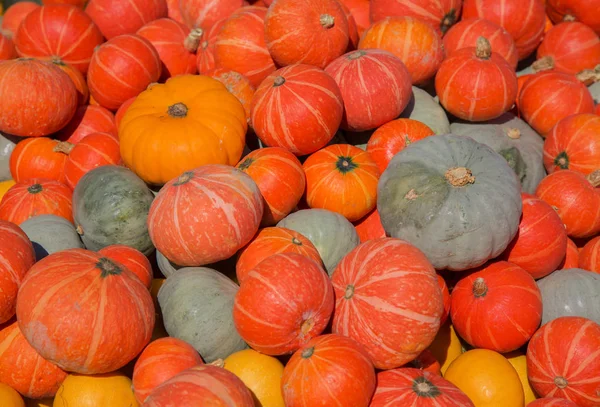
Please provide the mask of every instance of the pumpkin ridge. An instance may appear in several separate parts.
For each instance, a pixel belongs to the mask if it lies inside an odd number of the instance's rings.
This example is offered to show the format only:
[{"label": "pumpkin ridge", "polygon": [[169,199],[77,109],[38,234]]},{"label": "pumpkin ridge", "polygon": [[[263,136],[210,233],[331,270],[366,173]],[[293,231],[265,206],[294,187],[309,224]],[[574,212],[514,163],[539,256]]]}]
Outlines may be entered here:
[{"label": "pumpkin ridge", "polygon": [[421,376],[414,379],[412,388],[415,393],[420,397],[431,398],[435,398],[441,395],[441,393],[437,386],[436,386],[430,381],[423,376]]},{"label": "pumpkin ridge", "polygon": [[101,269],[101,278],[105,278],[111,275],[120,275],[123,270],[120,266],[110,259],[105,257],[101,257],[96,264],[96,268]]}]

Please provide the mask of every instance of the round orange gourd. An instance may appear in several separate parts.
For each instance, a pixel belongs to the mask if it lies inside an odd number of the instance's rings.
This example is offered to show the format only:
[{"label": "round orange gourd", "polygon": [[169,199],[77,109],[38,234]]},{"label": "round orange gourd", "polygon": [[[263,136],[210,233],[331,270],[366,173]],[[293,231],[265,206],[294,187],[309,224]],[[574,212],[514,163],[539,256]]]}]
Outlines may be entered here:
[{"label": "round orange gourd", "polygon": [[60,181],[64,181],[64,168],[67,156],[57,149],[59,142],[49,138],[41,137],[24,139],[17,144],[10,156],[10,169],[12,178],[17,182],[25,181],[30,178],[42,178]]},{"label": "round orange gourd", "polygon": [[[82,73],[75,67],[66,63],[59,59],[52,57],[51,61],[64,72],[67,74],[74,84],[76,88],[78,96],[78,105],[81,106],[87,105],[89,101],[89,89],[87,84],[86,79]],[[45,57],[40,59],[46,59]]]},{"label": "round orange gourd", "polygon": [[149,289],[152,287],[153,273],[151,263],[145,255],[139,251],[131,247],[117,244],[118,245],[113,245],[107,246],[98,251],[98,253],[124,266],[140,279],[145,286]]},{"label": "round orange gourd", "polygon": [[32,11],[40,7],[39,4],[32,1],[20,1],[12,4],[4,13],[0,28],[8,37],[14,37],[23,19]]},{"label": "round orange gourd", "polygon": [[117,129],[120,125],[120,122],[130,106],[135,101],[136,97],[132,97],[122,104],[117,111],[114,116],[114,122]]},{"label": "round orange gourd", "polygon": [[565,257],[557,269],[558,270],[574,268],[579,268],[579,261],[580,253],[579,249],[575,243],[569,238],[567,238],[567,248]]},{"label": "round orange gourd", "polygon": [[446,321],[449,315],[451,307],[451,298],[449,290],[447,285],[444,279],[441,275],[437,274],[437,278],[438,284],[441,290],[443,299],[443,311],[442,315],[440,319],[440,324],[443,325]]},{"label": "round orange gourd", "polygon": [[13,59],[17,57],[17,53],[13,41],[6,35],[0,31],[0,61],[6,60]]},{"label": "round orange gourd", "polygon": [[116,406],[139,407],[140,405],[134,395],[132,387],[131,379],[118,372],[104,374],[92,375],[69,374],[58,391],[53,403],[52,407],[70,407],[74,406],[83,407]]},{"label": "round orange gourd", "polygon": [[250,116],[250,106],[255,92],[255,88],[247,77],[235,71],[230,71],[220,68],[218,68],[210,72],[210,76],[223,84],[231,94],[235,96],[242,105],[244,109],[247,121],[249,122]]},{"label": "round orange gourd", "polygon": [[516,371],[519,376],[524,392],[524,397],[525,405],[528,406],[532,402],[538,398],[531,386],[528,379],[527,368],[527,360],[526,356],[523,352],[519,351],[515,351],[504,355],[511,364]]},{"label": "round orange gourd", "polygon": [[106,133],[110,134],[118,140],[117,129],[115,122],[115,117],[112,112],[101,106],[87,105],[85,106],[80,106],[71,120],[64,128],[55,135],[57,139],[76,144],[89,134],[96,133]]},{"label": "round orange gourd", "polygon": [[371,25],[370,16],[370,0],[340,0],[340,3],[346,7],[350,12],[355,21],[357,28],[357,32],[360,39],[365,30]]},{"label": "round orange gourd", "polygon": [[574,267],[576,267],[593,272],[600,273],[600,236],[592,239],[586,243],[579,253],[578,265]]},{"label": "round orange gourd", "polygon": [[0,383],[0,399],[3,403],[3,406],[8,407],[25,407],[25,403],[19,393],[9,386],[3,383]]},{"label": "round orange gourd", "polygon": [[199,27],[204,30],[208,30],[220,21],[226,19],[230,16],[237,10],[244,5],[242,0],[187,0],[179,3],[179,7],[183,20],[188,27]]},{"label": "round orange gourd", "polygon": [[217,36],[227,19],[225,18],[213,24],[208,30],[203,30],[203,34],[200,40],[199,46],[196,53],[197,57],[196,59],[197,69],[200,74],[205,74],[216,68],[214,50]]},{"label": "round orange gourd", "polygon": [[381,222],[379,213],[376,208],[365,216],[357,221],[353,222],[361,243],[363,243],[369,240],[386,237],[385,231]]},{"label": "round orange gourd", "polygon": [[562,21],[571,21],[573,20],[580,21],[593,29],[596,33],[600,35],[600,16],[596,13],[598,5],[597,1],[575,0],[548,0],[546,1],[548,17],[556,24],[560,23]]},{"label": "round orange gourd", "polygon": [[7,191],[14,185],[15,185],[15,181],[11,179],[10,180],[2,181],[0,183],[0,201]]},{"label": "round orange gourd", "polygon": [[454,328],[450,323],[450,321],[446,321],[440,328],[432,344],[427,348],[440,364],[440,372],[443,376],[451,363],[463,353],[462,344],[456,333]]}]

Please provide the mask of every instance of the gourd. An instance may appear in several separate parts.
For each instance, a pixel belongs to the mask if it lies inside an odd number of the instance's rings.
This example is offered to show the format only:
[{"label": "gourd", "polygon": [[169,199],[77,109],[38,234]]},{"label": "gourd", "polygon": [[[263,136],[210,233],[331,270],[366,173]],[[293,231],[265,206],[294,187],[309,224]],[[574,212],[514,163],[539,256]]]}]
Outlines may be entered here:
[{"label": "gourd", "polygon": [[204,30],[209,30],[220,22],[225,20],[238,9],[243,6],[243,0],[189,0],[184,2],[179,1],[179,10],[184,23],[189,27],[199,27]]},{"label": "gourd", "polygon": [[167,5],[165,0],[134,0],[124,3],[120,0],[89,0],[86,7],[85,12],[89,15],[100,30],[103,36],[109,40],[117,36],[125,34],[133,34],[144,25],[149,22],[163,17],[167,17],[168,10]]},{"label": "gourd", "polygon": [[376,22],[388,16],[409,16],[420,19],[430,24],[442,35],[446,34],[449,28],[458,21],[461,12],[462,4],[462,0],[410,0],[406,1],[370,0],[370,16],[372,21]]},{"label": "gourd", "polygon": [[435,134],[446,134],[450,132],[450,124],[447,115],[437,100],[424,90],[413,85],[412,90],[412,97],[408,104],[400,116],[402,118],[408,118],[419,121],[423,123],[433,130]]},{"label": "gourd", "polygon": [[108,406],[114,406],[141,407],[135,398],[131,381],[128,377],[120,372],[111,373],[96,375],[86,375],[72,374],[68,375],[58,391],[52,407],[67,407],[78,406],[85,407]]},{"label": "gourd", "polygon": [[54,215],[39,215],[28,219],[20,225],[21,229],[27,234],[33,245],[35,252],[37,262],[50,254],[64,250],[74,248],[85,248],[78,233],[72,223],[61,217]]}]

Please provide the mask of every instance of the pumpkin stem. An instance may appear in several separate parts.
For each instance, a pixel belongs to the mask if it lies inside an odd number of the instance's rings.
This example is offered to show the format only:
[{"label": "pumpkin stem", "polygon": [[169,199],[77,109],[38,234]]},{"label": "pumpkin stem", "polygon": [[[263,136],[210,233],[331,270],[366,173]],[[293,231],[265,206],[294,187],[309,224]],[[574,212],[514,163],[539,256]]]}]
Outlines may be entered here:
[{"label": "pumpkin stem", "polygon": [[451,9],[444,17],[442,21],[441,20],[440,28],[442,33],[445,34],[452,25],[454,25],[457,20],[457,16],[456,11],[455,9]]},{"label": "pumpkin stem", "polygon": [[554,164],[562,169],[568,169],[569,167],[569,160],[566,151],[563,151],[557,155],[554,160]]},{"label": "pumpkin stem", "polygon": [[190,181],[193,177],[193,172],[191,172],[187,171],[189,172],[184,172],[183,174],[179,176],[177,180],[174,184],[176,186],[182,185]]},{"label": "pumpkin stem", "polygon": [[568,386],[568,382],[566,378],[560,376],[556,376],[554,380],[555,385],[559,388],[562,389],[566,388]]},{"label": "pumpkin stem", "polygon": [[61,142],[57,143],[55,147],[53,149],[54,152],[58,152],[66,154],[70,154],[75,145],[69,142],[64,141],[66,142]]},{"label": "pumpkin stem", "polygon": [[509,138],[514,139],[518,139],[521,137],[521,133],[519,129],[517,128],[510,128],[506,133]]},{"label": "pumpkin stem", "polygon": [[342,173],[343,174],[345,174],[352,171],[357,168],[358,168],[358,164],[357,164],[353,161],[352,157],[346,156],[338,156],[338,159],[336,163],[336,169]]},{"label": "pumpkin stem", "polygon": [[184,47],[191,53],[196,53],[199,47],[201,38],[205,32],[200,28],[194,28],[184,40]]},{"label": "pumpkin stem", "polygon": [[295,237],[292,238],[292,243],[295,245],[302,246],[302,242],[298,239]]},{"label": "pumpkin stem", "polygon": [[157,82],[153,82],[151,83],[147,86],[146,90],[149,90],[156,85],[160,84]]},{"label": "pumpkin stem", "polygon": [[354,60],[359,59],[367,54],[364,50],[357,50],[351,53],[346,57],[350,60]]},{"label": "pumpkin stem", "polygon": [[239,164],[238,169],[243,171],[247,169],[251,166],[255,159],[248,157],[243,162]]},{"label": "pumpkin stem", "polygon": [[333,27],[335,23],[335,21],[334,17],[328,14],[322,14],[320,17],[320,22],[323,27],[327,29],[329,29]]},{"label": "pumpkin stem", "polygon": [[587,86],[589,86],[598,81],[600,81],[600,65],[597,65],[593,70],[591,69],[587,69],[582,71],[577,74],[576,75],[577,79]]},{"label": "pumpkin stem", "polygon": [[43,188],[39,183],[37,183],[28,187],[28,192],[32,194],[36,194],[42,192]]},{"label": "pumpkin stem", "polygon": [[532,64],[532,68],[535,73],[542,71],[549,70],[554,68],[555,64],[554,58],[552,56],[548,55],[543,57],[538,60],[537,60]]},{"label": "pumpkin stem", "polygon": [[445,176],[446,180],[453,186],[458,187],[462,187],[468,184],[472,184],[475,182],[475,178],[472,174],[471,170],[467,168],[463,167],[454,167],[446,171]]},{"label": "pumpkin stem", "polygon": [[419,196],[414,189],[410,189],[406,194],[404,197],[404,199],[409,200],[413,200],[418,198]]},{"label": "pumpkin stem", "polygon": [[83,236],[84,232],[81,226],[82,225],[78,225],[76,229],[76,232],[81,236]]},{"label": "pumpkin stem", "polygon": [[286,82],[285,78],[281,76],[277,76],[274,80],[274,87],[278,87],[282,85]]},{"label": "pumpkin stem", "polygon": [[175,104],[168,107],[168,113],[171,117],[178,118],[182,118],[187,116],[188,109],[186,105],[180,102]]},{"label": "pumpkin stem", "polygon": [[474,280],[472,291],[475,297],[482,297],[486,295],[487,294],[488,288],[486,284],[484,279],[480,277],[479,277]]},{"label": "pumpkin stem", "polygon": [[301,333],[302,335],[306,335],[311,331],[314,326],[314,322],[313,318],[309,318],[305,320],[304,320],[301,326]]},{"label": "pumpkin stem", "polygon": [[347,285],[345,292],[344,298],[348,300],[352,298],[354,293],[355,288],[354,285]]},{"label": "pumpkin stem", "polygon": [[586,176],[586,178],[592,185],[592,186],[596,187],[600,186],[600,170],[596,170]]},{"label": "pumpkin stem", "polygon": [[477,39],[476,46],[476,55],[479,59],[483,59],[486,60],[490,58],[492,52],[491,45],[485,37],[481,36]]},{"label": "pumpkin stem", "polygon": [[224,360],[219,358],[212,362],[207,364],[207,365],[212,366],[223,368],[224,366]]},{"label": "pumpkin stem", "polygon": [[420,397],[434,398],[440,396],[441,392],[437,387],[423,376],[421,376],[414,379],[412,388],[415,393]]},{"label": "pumpkin stem", "polygon": [[99,259],[98,263],[96,264],[96,268],[101,269],[101,278],[105,278],[111,275],[118,275],[122,273],[122,268],[117,264],[111,260],[104,257]]},{"label": "pumpkin stem", "polygon": [[303,350],[301,354],[301,357],[306,359],[307,358],[311,357],[314,353],[314,347],[310,347]]},{"label": "pumpkin stem", "polygon": [[576,17],[570,14],[565,14],[563,18],[563,22],[571,22],[576,21]]}]

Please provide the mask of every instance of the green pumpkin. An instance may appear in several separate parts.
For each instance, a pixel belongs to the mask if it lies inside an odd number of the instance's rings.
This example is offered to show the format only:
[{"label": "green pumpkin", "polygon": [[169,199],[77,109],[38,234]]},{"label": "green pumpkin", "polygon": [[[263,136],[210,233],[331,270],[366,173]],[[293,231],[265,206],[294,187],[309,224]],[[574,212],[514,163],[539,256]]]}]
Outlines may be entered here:
[{"label": "green pumpkin", "polygon": [[450,132],[450,124],[447,116],[444,110],[441,106],[430,94],[423,90],[414,86],[412,88],[413,93],[410,102],[400,116],[402,118],[409,118],[423,123],[429,127],[436,134],[446,134]]},{"label": "green pumpkin", "polygon": [[28,219],[19,226],[26,234],[32,242],[35,252],[37,262],[50,254],[69,249],[76,248],[85,248],[75,228],[72,223],[61,217],[53,215],[39,215]]},{"label": "green pumpkin", "polygon": [[146,184],[131,171],[123,167],[111,165],[99,167],[85,174],[78,183],[73,194],[73,212],[75,223],[85,245],[90,250],[96,251],[113,244],[123,244],[134,248],[147,255],[153,252],[154,248],[149,236],[146,222],[150,206],[153,200],[154,196]]}]

